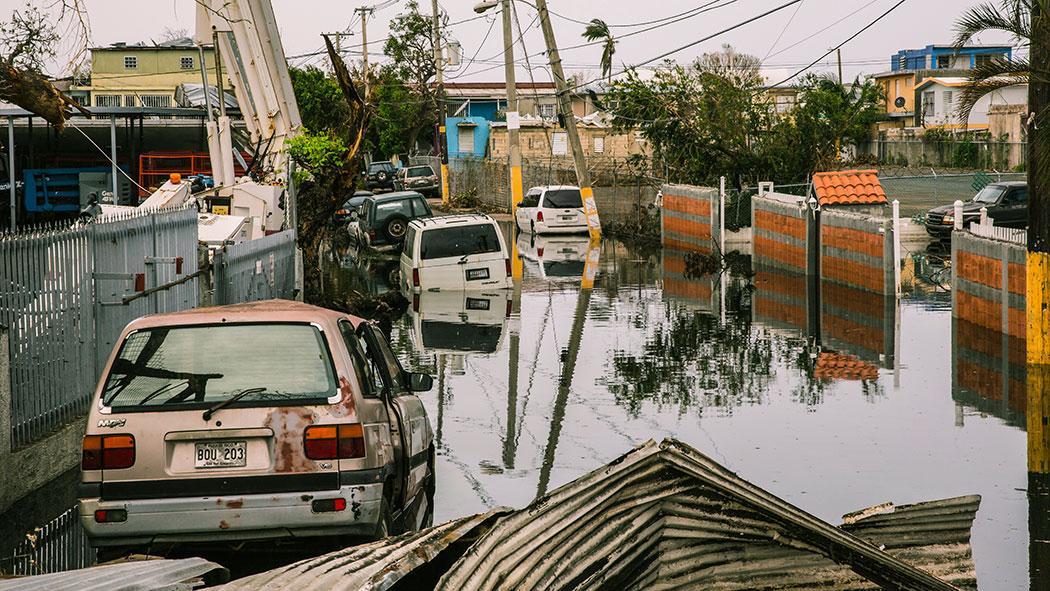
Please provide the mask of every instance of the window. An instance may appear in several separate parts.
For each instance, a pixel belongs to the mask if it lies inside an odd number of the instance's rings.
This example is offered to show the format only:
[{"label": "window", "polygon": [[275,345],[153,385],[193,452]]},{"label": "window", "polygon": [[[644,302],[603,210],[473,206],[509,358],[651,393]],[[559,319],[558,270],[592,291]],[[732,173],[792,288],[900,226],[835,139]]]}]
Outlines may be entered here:
[{"label": "window", "polygon": [[796,97],[787,95],[776,96],[776,113],[788,113],[794,106]]},{"label": "window", "polygon": [[121,106],[121,95],[108,95],[96,94],[94,97],[96,107],[117,107]]},{"label": "window", "polygon": [[979,68],[990,64],[996,61],[1001,61],[1005,60],[1005,54],[999,53],[986,53],[984,54],[976,54],[974,57],[975,67]]},{"label": "window", "polygon": [[933,117],[935,114],[935,93],[931,91],[923,92],[922,99],[922,113],[923,117]]},{"label": "window", "polygon": [[552,155],[564,155],[568,153],[567,146],[567,136],[565,132],[552,132]]},{"label": "window", "polygon": [[330,398],[338,393],[333,367],[323,335],[311,324],[266,324],[236,324],[164,327],[140,330],[129,335],[122,345],[103,387],[103,405],[120,407],[152,407],[158,410],[177,410],[185,404],[210,405],[251,389],[260,389],[241,398],[245,404],[273,406],[309,399]]},{"label": "window", "polygon": [[361,341],[349,321],[341,320],[338,325],[345,344],[350,354],[355,373],[362,388],[362,395],[369,397],[376,397],[381,393],[382,383],[376,375],[373,366],[366,357]]},{"label": "window", "polygon": [[395,200],[381,202],[376,204],[376,220],[383,220],[393,215],[399,215],[407,218],[412,216],[410,209],[410,199],[397,199]]},{"label": "window", "polygon": [[422,233],[420,248],[420,257],[425,260],[452,257],[462,257],[473,254],[494,253],[501,252],[501,246],[494,225],[489,223],[461,226],[449,226],[431,229]]},{"label": "window", "polygon": [[412,205],[414,212],[415,217],[426,217],[432,215],[424,199],[420,198],[414,198],[412,201]]},{"label": "window", "polygon": [[136,95],[131,95],[124,95],[124,107],[136,107]]},{"label": "window", "polygon": [[543,205],[544,207],[561,209],[566,208],[583,208],[581,192],[577,189],[559,189],[557,190],[549,190],[544,194]]},{"label": "window", "polygon": [[898,63],[898,67],[900,70],[904,70],[908,69],[907,66],[907,59],[905,55],[900,55],[899,58]]},{"label": "window", "polygon": [[419,177],[434,176],[434,171],[428,166],[423,166],[421,167],[414,167],[407,169],[407,177]]},{"label": "window", "polygon": [[181,69],[194,69],[194,56],[181,56],[180,59],[180,65]]},{"label": "window", "polygon": [[541,117],[547,119],[551,119],[555,117],[556,109],[554,104],[538,104],[537,107],[537,114]]},{"label": "window", "polygon": [[593,153],[604,153],[605,136],[595,136],[593,139]]},{"label": "window", "polygon": [[953,110],[953,91],[945,91],[942,96],[943,106],[943,113],[945,117],[949,117]]},{"label": "window", "polygon": [[138,63],[137,56],[124,56],[124,69],[137,69]]},{"label": "window", "polygon": [[907,87],[911,87],[913,83],[913,81],[911,77],[909,77],[905,79],[905,86]]},{"label": "window", "polygon": [[951,55],[937,55],[936,58],[936,69],[946,69],[951,67]]},{"label": "window", "polygon": [[171,108],[172,104],[172,99],[171,95],[141,95],[140,99],[143,107]]},{"label": "window", "polygon": [[475,128],[472,126],[462,126],[458,128],[458,134],[459,146],[458,151],[461,153],[474,153],[475,149],[474,144],[474,132]]},{"label": "window", "polygon": [[900,81],[899,79],[894,81],[894,97],[900,96]]},{"label": "window", "polygon": [[540,193],[532,193],[530,192],[524,196],[523,201],[519,205],[519,207],[538,207],[539,203]]}]

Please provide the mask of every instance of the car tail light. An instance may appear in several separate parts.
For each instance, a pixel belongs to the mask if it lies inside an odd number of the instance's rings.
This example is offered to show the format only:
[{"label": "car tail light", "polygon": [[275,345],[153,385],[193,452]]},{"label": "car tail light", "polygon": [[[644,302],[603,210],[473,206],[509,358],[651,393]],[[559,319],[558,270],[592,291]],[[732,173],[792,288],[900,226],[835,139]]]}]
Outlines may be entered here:
[{"label": "car tail light", "polygon": [[506,274],[507,278],[512,276],[512,269],[511,262],[509,258],[505,258],[505,262]]},{"label": "car tail light", "polygon": [[537,211],[536,217],[536,221],[543,221],[544,219],[542,211]]},{"label": "car tail light", "polygon": [[511,316],[512,310],[512,300],[507,299],[505,316],[509,318]]},{"label": "car tail light", "polygon": [[363,433],[361,424],[344,424],[342,425],[328,425],[308,427],[304,433],[304,448],[307,458],[316,460],[358,458],[365,456]]},{"label": "car tail light", "polygon": [[336,498],[334,499],[321,499],[312,501],[311,507],[314,512],[334,512],[346,510],[347,503],[344,498]]},{"label": "car tail light", "polygon": [[348,213],[348,211],[344,209],[342,209],[337,212],[337,215],[347,215]]},{"label": "car tail light", "polygon": [[127,522],[127,511],[124,509],[109,509],[107,510],[95,510],[94,515],[95,521],[99,523],[104,523]]},{"label": "car tail light", "polygon": [[544,250],[543,248],[538,248],[537,251],[537,256],[542,258]]},{"label": "car tail light", "polygon": [[88,435],[83,438],[82,453],[82,470],[121,469],[131,467],[135,461],[135,446],[134,437],[130,435]]},{"label": "car tail light", "polygon": [[413,297],[412,308],[413,306],[413,312],[419,312],[419,307],[420,299],[419,294],[414,294]]},{"label": "car tail light", "polygon": [[416,287],[420,286],[419,269],[417,268],[413,268],[412,273],[412,278],[413,286]]},{"label": "car tail light", "polygon": [[372,240],[374,240],[376,235],[374,229],[371,229],[368,231],[369,237]]}]

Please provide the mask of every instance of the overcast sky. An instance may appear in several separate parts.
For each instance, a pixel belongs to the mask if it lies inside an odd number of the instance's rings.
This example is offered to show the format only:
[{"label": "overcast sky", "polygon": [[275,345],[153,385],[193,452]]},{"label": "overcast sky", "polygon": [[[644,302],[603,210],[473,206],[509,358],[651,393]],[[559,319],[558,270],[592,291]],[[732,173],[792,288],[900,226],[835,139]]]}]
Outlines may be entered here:
[{"label": "overcast sky", "polygon": [[[626,26],[668,17],[706,4],[711,0],[548,0],[553,22],[559,47],[567,48],[584,43],[580,21],[601,18],[614,27],[614,36],[625,36],[617,42],[615,58],[616,71],[693,42],[783,4],[786,0],[716,0],[709,11],[675,23],[639,33],[648,26]],[[673,54],[675,61],[686,62],[705,52],[717,50],[724,43],[763,59],[771,77],[787,77],[858,31],[894,5],[899,0],[803,0],[766,17]],[[844,78],[889,70],[890,56],[900,49],[952,42],[954,21],[966,8],[979,3],[973,0],[905,0],[903,4],[841,49]],[[158,40],[166,28],[184,28],[193,33],[194,0],[84,0],[89,11],[93,45]],[[333,0],[272,0],[287,55],[293,65],[313,64],[324,67],[325,56],[304,56],[323,48],[320,32],[351,31],[354,35],[343,39],[355,54],[360,48],[360,21],[349,2]],[[472,9],[477,0],[441,0],[440,7],[450,15],[452,37],[461,43],[464,63],[458,70],[447,72],[446,80],[471,81],[502,81],[502,37],[498,9],[492,9],[489,16],[478,18]],[[523,0],[516,0],[519,22],[526,32],[515,48],[519,81],[531,80],[522,59],[527,51],[533,66],[532,76],[537,82],[551,80],[542,55],[543,40],[534,9]],[[382,59],[382,43],[390,20],[406,10],[407,0],[371,0],[378,9],[367,19],[370,62]],[[590,80],[599,76],[600,45],[565,50],[562,56],[567,74],[582,73]],[[835,72],[836,66],[834,52],[813,69],[818,72]],[[977,39],[983,43],[1011,43],[1006,35],[988,33]],[[10,10],[24,5],[24,0],[0,0]],[[421,11],[430,14],[430,0],[424,0]]]}]

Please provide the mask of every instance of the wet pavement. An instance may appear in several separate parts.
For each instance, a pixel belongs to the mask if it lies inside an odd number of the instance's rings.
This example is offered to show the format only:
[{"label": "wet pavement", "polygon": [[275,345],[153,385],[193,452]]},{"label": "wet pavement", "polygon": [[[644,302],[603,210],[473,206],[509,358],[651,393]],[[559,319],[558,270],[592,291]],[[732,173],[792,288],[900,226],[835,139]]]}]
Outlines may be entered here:
[{"label": "wet pavement", "polygon": [[[883,350],[850,346],[852,324],[832,339],[826,313],[824,331],[808,329],[804,319],[822,315],[784,297],[781,287],[794,279],[738,277],[689,281],[669,272],[660,252],[641,253],[609,238],[601,242],[593,288],[582,288],[588,253],[587,237],[530,240],[526,235],[515,242],[522,259],[522,277],[513,291],[421,294],[391,329],[391,341],[409,370],[431,372],[435,388],[421,395],[435,431],[438,448],[435,524],[502,505],[517,507],[612,460],[645,440],[673,437],[691,445],[757,485],[823,519],[837,524],[844,513],[889,501],[899,504],[977,493],[984,497],[974,525],[972,545],[979,581],[984,589],[1025,589],[1028,578],[1028,517],[1023,412],[961,385],[953,352],[953,323],[943,255],[918,250],[910,255],[898,324],[890,307]],[[326,271],[329,289],[377,293],[394,288],[393,261],[356,260],[352,253],[336,253]]]}]

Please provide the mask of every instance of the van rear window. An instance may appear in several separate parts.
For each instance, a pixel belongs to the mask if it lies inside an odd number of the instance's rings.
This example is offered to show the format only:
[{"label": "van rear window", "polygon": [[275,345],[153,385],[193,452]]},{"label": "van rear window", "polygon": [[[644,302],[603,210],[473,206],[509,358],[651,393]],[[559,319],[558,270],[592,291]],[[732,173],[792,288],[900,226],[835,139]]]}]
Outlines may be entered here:
[{"label": "van rear window", "polygon": [[544,196],[544,202],[543,207],[558,208],[583,208],[581,193],[578,189],[559,189],[547,191]]},{"label": "van rear window", "polygon": [[420,249],[420,255],[422,259],[433,259],[451,257],[461,257],[466,255],[501,252],[500,244],[495,227],[490,223],[459,226],[448,226],[426,230],[422,234]]},{"label": "van rear window", "polygon": [[336,394],[336,384],[328,349],[319,330],[310,324],[275,323],[271,324],[235,324],[165,327],[141,330],[129,335],[123,343],[108,375],[102,393],[102,401],[106,406],[126,408],[148,407],[152,410],[180,410],[197,405],[209,406],[248,390],[256,390],[239,399],[246,405],[282,405],[294,401],[328,398]]}]

